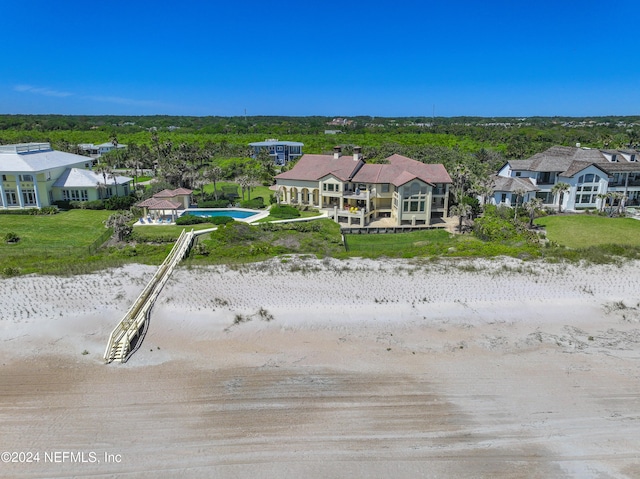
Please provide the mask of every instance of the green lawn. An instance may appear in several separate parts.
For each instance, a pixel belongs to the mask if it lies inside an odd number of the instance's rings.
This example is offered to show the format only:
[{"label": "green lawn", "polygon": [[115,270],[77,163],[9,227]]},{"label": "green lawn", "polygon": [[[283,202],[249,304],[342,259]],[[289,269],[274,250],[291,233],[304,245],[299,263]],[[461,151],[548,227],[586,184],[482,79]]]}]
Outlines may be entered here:
[{"label": "green lawn", "polygon": [[[250,198],[253,199],[258,197],[262,197],[265,205],[270,205],[270,197],[274,192],[265,186],[257,186],[252,188],[251,187]],[[239,195],[238,201],[242,201],[242,192],[240,187],[237,183],[229,182],[216,182],[216,188],[220,197],[222,194],[222,186],[236,186],[238,189],[238,194]],[[214,190],[213,183],[204,186],[204,191],[208,194],[213,194]],[[194,193],[194,198],[197,202],[200,198],[200,190],[196,190]],[[245,200],[249,199],[249,193],[245,191]]]},{"label": "green lawn", "polygon": [[89,247],[105,230],[104,222],[113,212],[108,211],[72,210],[54,215],[33,216],[29,215],[0,215],[0,237],[4,237],[7,232],[14,232],[21,238],[17,244],[10,244],[0,241],[0,270],[8,267],[19,268],[23,273],[47,271],[53,263],[65,263],[69,264],[89,256]]},{"label": "green lawn", "polygon": [[135,226],[133,230],[132,238],[137,241],[152,242],[173,242],[177,240],[184,228],[188,231],[214,228],[217,226],[210,223],[203,223],[201,224],[189,225],[185,226],[175,225],[149,225]]},{"label": "green lawn", "polygon": [[551,241],[570,248],[586,248],[611,244],[615,245],[640,246],[640,221],[629,218],[612,218],[600,216],[583,214],[581,215],[553,215],[536,220],[537,225],[545,227],[547,232],[547,238]]}]

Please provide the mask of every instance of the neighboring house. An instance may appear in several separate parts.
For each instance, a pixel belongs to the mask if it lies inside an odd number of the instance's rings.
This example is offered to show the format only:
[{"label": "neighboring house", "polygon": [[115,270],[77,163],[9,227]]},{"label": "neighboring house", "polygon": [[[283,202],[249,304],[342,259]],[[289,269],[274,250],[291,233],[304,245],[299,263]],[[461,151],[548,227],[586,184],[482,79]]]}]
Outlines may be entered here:
[{"label": "neighboring house", "polygon": [[109,188],[112,188],[111,195],[128,195],[130,191],[129,184],[132,178],[120,177],[113,178],[108,176],[106,185],[102,176],[89,171],[92,162],[89,157],[53,150],[48,143],[28,143],[0,146],[0,208],[39,208],[52,205],[56,201],[68,200],[87,201],[104,197],[109,194]]},{"label": "neighboring house", "polygon": [[506,177],[494,175],[491,177],[493,188],[493,195],[487,199],[487,203],[495,205],[515,206],[516,202],[520,205],[528,201],[535,196],[539,189],[529,178],[517,177]]},{"label": "neighboring house", "polygon": [[257,142],[248,144],[254,149],[253,158],[257,157],[259,153],[262,149],[266,149],[276,165],[283,165],[302,156],[302,148],[304,144],[299,142],[285,141],[279,141],[276,139],[268,139],[262,142]]},{"label": "neighboring house", "polygon": [[111,151],[115,149],[123,149],[127,147],[127,145],[119,144],[117,146],[110,142],[100,144],[96,145],[92,144],[79,144],[78,147],[84,151],[88,153],[91,158],[98,158],[102,155]]},{"label": "neighboring house", "polygon": [[604,201],[600,195],[611,193],[622,193],[626,205],[637,205],[640,201],[640,153],[634,150],[604,150],[576,147],[555,146],[526,160],[510,160],[498,172],[498,177],[526,179],[538,188],[536,197],[541,198],[546,206],[558,206],[559,195],[553,193],[553,187],[558,183],[563,182],[569,184],[569,190],[563,194],[562,210],[576,210],[602,207]]},{"label": "neighboring house", "polygon": [[354,156],[342,156],[340,147],[335,147],[333,155],[304,155],[291,170],[277,175],[275,189],[281,204],[302,205],[328,210],[336,221],[353,225],[366,226],[372,219],[389,217],[395,225],[433,225],[435,218],[447,217],[449,186],[452,180],[442,164],[425,164],[397,154],[390,157],[382,164],[366,164],[358,148],[354,148]]}]

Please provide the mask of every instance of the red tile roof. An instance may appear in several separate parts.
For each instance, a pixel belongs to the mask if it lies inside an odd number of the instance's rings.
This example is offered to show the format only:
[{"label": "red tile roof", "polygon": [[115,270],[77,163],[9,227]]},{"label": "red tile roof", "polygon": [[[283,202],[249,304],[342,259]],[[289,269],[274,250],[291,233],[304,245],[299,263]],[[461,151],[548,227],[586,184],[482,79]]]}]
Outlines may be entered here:
[{"label": "red tile roof", "polygon": [[141,207],[146,207],[153,210],[167,210],[180,209],[184,206],[182,204],[168,200],[161,199],[155,198],[150,198],[137,204],[136,206]]},{"label": "red tile roof", "polygon": [[181,195],[189,195],[193,191],[185,188],[178,188],[173,190],[165,189],[153,195],[154,198],[169,198]]},{"label": "red tile roof", "polygon": [[308,181],[317,181],[329,175],[333,175],[343,181],[349,181],[364,183],[389,183],[400,186],[416,178],[428,183],[451,183],[451,178],[442,164],[427,164],[399,155],[395,154],[387,159],[388,163],[382,164],[366,164],[361,160],[356,160],[351,156],[343,156],[337,159],[332,155],[307,155],[302,156],[296,165],[291,170],[277,175],[275,179],[286,179]]},{"label": "red tile roof", "polygon": [[322,178],[328,175],[333,175],[344,181],[348,180],[358,166],[362,165],[362,160],[356,160],[351,156],[342,156],[336,159],[331,155],[304,154],[292,169],[276,176],[276,179],[290,179],[312,181],[318,181]]}]

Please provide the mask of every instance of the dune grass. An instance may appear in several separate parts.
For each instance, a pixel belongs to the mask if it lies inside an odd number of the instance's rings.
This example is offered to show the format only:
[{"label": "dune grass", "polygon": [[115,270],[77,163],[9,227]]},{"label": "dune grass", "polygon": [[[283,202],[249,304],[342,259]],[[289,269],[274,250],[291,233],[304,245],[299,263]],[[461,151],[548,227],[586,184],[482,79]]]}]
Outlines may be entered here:
[{"label": "dune grass", "polygon": [[501,255],[526,258],[539,256],[539,248],[525,243],[511,243],[485,242],[469,235],[453,235],[443,230],[422,230],[412,232],[393,234],[384,234],[344,235],[349,255],[354,256],[359,255],[374,258],[385,256],[390,257],[402,257],[407,258],[421,256],[465,257],[493,257]]},{"label": "dune grass", "polygon": [[[408,233],[345,235],[347,250],[343,247],[339,225],[328,219],[299,223],[249,225],[240,223],[203,236],[189,261],[193,264],[252,262],[283,254],[314,254],[318,256],[379,258],[384,257],[493,257],[502,255],[526,259],[540,257],[555,261],[590,261],[599,263],[617,261],[621,258],[640,258],[640,221],[587,215],[559,215],[538,219],[537,224],[546,227],[551,247],[519,242],[482,241],[471,235],[453,235],[443,230],[421,230]],[[126,263],[161,264],[184,227],[175,225],[135,227],[130,244],[103,248],[93,253],[89,246],[105,232],[104,222],[112,211],[73,210],[50,216],[26,216],[0,215],[0,238],[10,231],[21,237],[17,244],[0,243],[0,274],[77,274],[118,266]],[[209,224],[193,225],[194,229],[211,228]]]}]

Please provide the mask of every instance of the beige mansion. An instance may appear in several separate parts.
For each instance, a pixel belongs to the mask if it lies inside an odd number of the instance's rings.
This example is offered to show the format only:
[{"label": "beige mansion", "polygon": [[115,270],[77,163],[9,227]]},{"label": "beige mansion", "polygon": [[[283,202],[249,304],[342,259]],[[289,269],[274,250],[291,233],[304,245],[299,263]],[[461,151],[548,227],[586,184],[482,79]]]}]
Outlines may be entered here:
[{"label": "beige mansion", "polygon": [[327,211],[337,222],[366,227],[372,220],[379,218],[391,218],[394,225],[432,225],[436,219],[447,216],[449,188],[452,180],[442,164],[427,164],[396,154],[389,157],[382,164],[367,164],[363,159],[359,148],[354,148],[353,156],[343,156],[340,147],[335,147],[333,155],[304,154],[292,169],[276,176],[275,190],[281,204],[307,206]]}]

